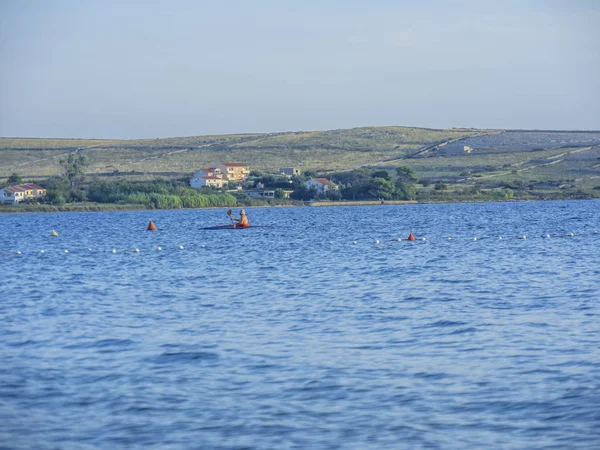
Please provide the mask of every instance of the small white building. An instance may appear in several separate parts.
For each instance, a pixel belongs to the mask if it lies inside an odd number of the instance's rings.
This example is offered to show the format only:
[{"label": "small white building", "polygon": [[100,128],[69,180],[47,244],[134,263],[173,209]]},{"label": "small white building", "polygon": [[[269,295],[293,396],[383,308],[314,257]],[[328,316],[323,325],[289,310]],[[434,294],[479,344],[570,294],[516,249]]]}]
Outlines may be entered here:
[{"label": "small white building", "polygon": [[221,188],[227,184],[227,180],[217,176],[205,176],[202,175],[193,177],[190,181],[190,187],[194,188],[199,189],[203,187],[210,187]]},{"label": "small white building", "polygon": [[333,189],[337,189],[337,185],[329,180],[324,178],[313,178],[305,182],[305,186],[307,190],[314,189],[318,195],[325,195],[328,191]]},{"label": "small white building", "polygon": [[267,199],[274,199],[275,197],[275,191],[273,190],[262,190],[258,189],[260,190],[246,190],[245,189],[244,194],[252,198],[256,199],[260,198]]},{"label": "small white building", "polygon": [[300,175],[300,169],[295,168],[291,167],[292,168],[280,168],[280,173],[281,175],[285,175],[291,178],[291,177]]},{"label": "small white building", "polygon": [[3,204],[16,205],[25,199],[25,193],[12,187],[7,187],[0,190],[0,198]]}]

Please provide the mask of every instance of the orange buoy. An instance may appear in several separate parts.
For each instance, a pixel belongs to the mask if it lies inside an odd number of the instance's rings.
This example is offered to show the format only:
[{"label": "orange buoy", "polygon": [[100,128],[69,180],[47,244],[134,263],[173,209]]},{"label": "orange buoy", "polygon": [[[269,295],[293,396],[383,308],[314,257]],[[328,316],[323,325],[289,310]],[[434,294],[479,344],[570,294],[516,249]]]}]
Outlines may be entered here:
[{"label": "orange buoy", "polygon": [[415,238],[412,233],[412,230],[411,230],[407,239],[407,240],[412,241],[416,240],[415,239]]},{"label": "orange buoy", "polygon": [[147,228],[148,231],[156,231],[157,229],[153,222],[151,221],[153,220],[150,220]]}]

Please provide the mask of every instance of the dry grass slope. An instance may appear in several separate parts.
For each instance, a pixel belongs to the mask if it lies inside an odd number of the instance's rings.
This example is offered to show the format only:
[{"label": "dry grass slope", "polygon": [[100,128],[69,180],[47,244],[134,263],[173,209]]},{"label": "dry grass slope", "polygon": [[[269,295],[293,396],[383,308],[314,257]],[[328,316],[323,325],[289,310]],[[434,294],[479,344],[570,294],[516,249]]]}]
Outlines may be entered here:
[{"label": "dry grass slope", "polygon": [[[467,187],[472,186],[492,189],[507,183],[541,189],[558,189],[565,186],[600,194],[600,132],[558,132],[524,131],[504,132],[500,130],[454,129],[441,130],[405,127],[364,127],[340,130],[203,136],[136,140],[97,140],[0,138],[0,183],[15,171],[31,181],[59,174],[59,160],[72,152],[84,153],[90,160],[89,174],[112,174],[140,178],[187,176],[199,168],[222,161],[242,161],[259,170],[276,171],[281,167],[296,167],[305,170],[339,171],[365,166],[393,169],[399,165],[410,165],[421,179]],[[463,151],[465,144],[473,149],[471,153]]]},{"label": "dry grass slope", "polygon": [[340,170],[411,155],[425,146],[449,140],[479,134],[480,130],[436,130],[402,127],[366,127],[344,130],[208,136],[120,141],[96,141],[44,139],[0,139],[0,178],[7,177],[14,171],[31,178],[57,175],[59,168],[58,160],[71,152],[79,152],[87,155],[90,161],[89,173],[132,172],[188,174],[201,167],[223,161],[243,161],[260,170],[277,170],[281,167],[300,167],[305,170],[323,169]]}]

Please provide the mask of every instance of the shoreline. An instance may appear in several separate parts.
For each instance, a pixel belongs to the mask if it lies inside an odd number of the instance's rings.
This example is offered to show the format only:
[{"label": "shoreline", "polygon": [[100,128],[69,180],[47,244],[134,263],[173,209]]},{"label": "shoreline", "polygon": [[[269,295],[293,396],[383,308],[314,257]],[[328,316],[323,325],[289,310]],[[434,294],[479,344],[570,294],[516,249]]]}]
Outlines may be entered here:
[{"label": "shoreline", "polygon": [[[439,204],[482,203],[508,203],[531,202],[558,201],[595,200],[600,200],[596,198],[578,198],[514,199],[506,200],[477,199],[453,201],[441,200],[442,201],[392,200],[382,202],[377,200],[353,201],[321,201],[290,204],[240,205],[233,207],[247,209],[262,208],[320,207],[355,206],[383,206],[396,205]],[[56,213],[73,212],[104,212],[127,211],[156,211],[179,210],[203,210],[232,208],[228,206],[217,206],[194,208],[168,208],[164,209],[150,208],[143,205],[91,204],[83,205],[64,205],[60,206],[46,205],[39,205],[34,208],[29,205],[26,210],[19,210],[20,206],[0,206],[0,214]]]}]

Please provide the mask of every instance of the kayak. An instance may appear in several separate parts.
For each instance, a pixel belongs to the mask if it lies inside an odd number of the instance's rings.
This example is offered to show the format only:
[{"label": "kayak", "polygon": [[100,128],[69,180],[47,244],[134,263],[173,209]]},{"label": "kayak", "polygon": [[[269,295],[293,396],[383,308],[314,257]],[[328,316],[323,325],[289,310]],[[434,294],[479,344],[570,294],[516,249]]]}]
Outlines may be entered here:
[{"label": "kayak", "polygon": [[222,226],[203,227],[202,230],[213,230],[232,229],[239,230],[243,229],[254,228],[274,228],[271,226],[255,226],[239,227],[235,227],[234,229],[234,225],[220,225]]}]

